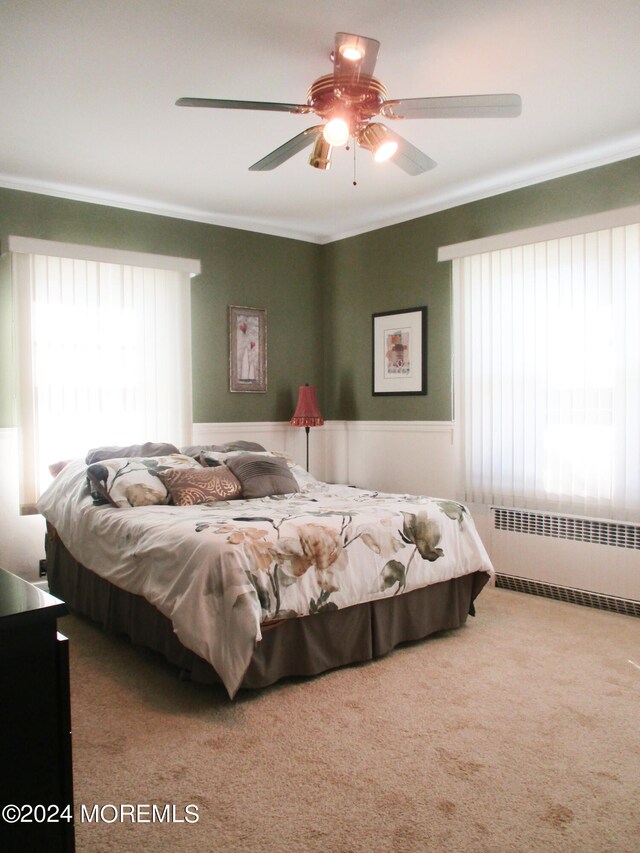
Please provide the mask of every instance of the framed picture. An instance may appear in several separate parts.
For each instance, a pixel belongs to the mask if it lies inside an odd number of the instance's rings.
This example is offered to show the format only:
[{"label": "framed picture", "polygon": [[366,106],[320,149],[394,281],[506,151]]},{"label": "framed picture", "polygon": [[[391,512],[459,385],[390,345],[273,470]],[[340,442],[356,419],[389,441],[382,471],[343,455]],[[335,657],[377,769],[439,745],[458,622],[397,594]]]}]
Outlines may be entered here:
[{"label": "framed picture", "polygon": [[229,306],[229,368],[231,392],[267,392],[267,324],[266,309],[257,309],[234,306]]},{"label": "framed picture", "polygon": [[427,395],[427,307],[423,307],[372,314],[373,366],[372,395]]}]

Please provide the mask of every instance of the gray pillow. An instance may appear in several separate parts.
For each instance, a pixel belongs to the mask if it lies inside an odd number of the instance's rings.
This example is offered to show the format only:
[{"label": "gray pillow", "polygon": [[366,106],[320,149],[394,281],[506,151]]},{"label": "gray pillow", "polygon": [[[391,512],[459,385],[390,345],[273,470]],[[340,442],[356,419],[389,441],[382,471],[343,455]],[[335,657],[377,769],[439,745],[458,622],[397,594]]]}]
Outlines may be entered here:
[{"label": "gray pillow", "polygon": [[244,454],[239,456],[227,459],[225,463],[242,485],[242,498],[258,498],[267,496],[294,493],[299,491],[298,483],[291,473],[285,460],[255,454]]},{"label": "gray pillow", "polygon": [[187,446],[180,449],[180,453],[190,456],[197,459],[203,451],[211,451],[223,453],[242,450],[254,452],[257,451],[266,451],[263,446],[255,442],[238,440],[219,445],[203,445]]},{"label": "gray pillow", "polygon": [[148,457],[165,456],[180,452],[175,445],[168,443],[159,443],[147,442],[141,445],[119,446],[105,446],[94,448],[89,450],[85,459],[86,464],[88,465],[110,459],[115,459],[137,457]]}]

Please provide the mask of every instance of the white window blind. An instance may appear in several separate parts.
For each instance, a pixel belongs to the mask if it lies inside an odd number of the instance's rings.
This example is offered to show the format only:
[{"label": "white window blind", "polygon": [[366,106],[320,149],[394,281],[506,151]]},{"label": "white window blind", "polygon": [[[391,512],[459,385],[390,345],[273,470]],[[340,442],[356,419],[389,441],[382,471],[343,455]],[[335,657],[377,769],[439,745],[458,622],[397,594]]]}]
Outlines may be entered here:
[{"label": "white window blind", "polygon": [[467,500],[500,505],[537,508],[640,522],[640,225],[636,223],[455,258],[453,262],[454,287],[460,311],[457,329],[460,385],[457,405],[462,431],[463,492]]},{"label": "white window blind", "polygon": [[[68,247],[71,257],[65,257],[65,248],[55,244],[53,254],[35,254],[15,239],[10,243],[16,312],[18,368],[18,407],[22,512],[32,512],[36,500],[51,479],[47,465],[66,458],[83,457],[91,446],[161,441],[187,445],[191,438],[191,335],[189,267],[166,269],[113,262],[103,262],[83,257],[82,247]],[[135,256],[136,262],[155,263],[156,256]],[[47,248],[38,241],[37,249]]]}]

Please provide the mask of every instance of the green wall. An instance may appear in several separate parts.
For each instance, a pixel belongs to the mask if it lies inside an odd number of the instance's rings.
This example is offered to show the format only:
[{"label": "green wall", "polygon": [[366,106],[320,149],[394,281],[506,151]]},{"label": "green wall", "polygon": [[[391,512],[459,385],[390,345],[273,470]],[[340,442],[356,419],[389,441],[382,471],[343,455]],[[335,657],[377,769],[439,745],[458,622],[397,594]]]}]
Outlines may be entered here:
[{"label": "green wall", "polygon": [[[193,415],[195,422],[272,421],[290,419],[300,383],[317,384],[321,400],[323,395],[323,332],[318,319],[321,315],[320,245],[201,223],[11,190],[0,189],[0,240],[3,244],[9,234],[201,259],[202,274],[192,279]],[[268,388],[266,393],[230,393],[228,379],[228,326],[227,309],[230,304],[267,309]],[[0,426],[12,425],[10,297],[8,275],[0,275]]]},{"label": "green wall", "polygon": [[[450,263],[437,263],[437,251],[440,246],[640,203],[640,156],[509,192],[327,245],[323,256],[325,348],[325,408],[333,419],[388,420],[450,420],[452,416],[451,305]],[[371,391],[371,314],[377,312],[420,306],[428,306],[428,396],[373,397]]]},{"label": "green wall", "polygon": [[[317,385],[323,414],[330,419],[397,420],[450,420],[452,415],[451,384],[451,301],[450,264],[436,262],[440,246],[619,207],[640,203],[640,156],[460,206],[324,246],[211,225],[0,188],[0,241],[10,234],[201,259],[203,273],[192,280],[194,422],[281,421],[291,417],[298,385],[307,382]],[[428,392],[427,396],[373,397],[371,393],[371,314],[416,306],[428,305]],[[227,307],[231,304],[268,309],[268,390],[266,394],[231,394],[228,389],[228,340]],[[10,296],[7,277],[0,268],[0,427],[12,424],[10,345]]]}]

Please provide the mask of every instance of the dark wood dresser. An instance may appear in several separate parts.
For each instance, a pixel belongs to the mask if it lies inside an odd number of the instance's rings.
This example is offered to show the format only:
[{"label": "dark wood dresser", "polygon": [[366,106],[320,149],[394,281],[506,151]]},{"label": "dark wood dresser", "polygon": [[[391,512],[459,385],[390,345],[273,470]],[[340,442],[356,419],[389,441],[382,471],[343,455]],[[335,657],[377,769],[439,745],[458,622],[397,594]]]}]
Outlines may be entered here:
[{"label": "dark wood dresser", "polygon": [[56,619],[69,611],[63,602],[11,573],[0,568],[0,813],[0,850],[5,851],[41,851],[70,853],[74,852],[73,799],[68,640],[57,632]]}]

